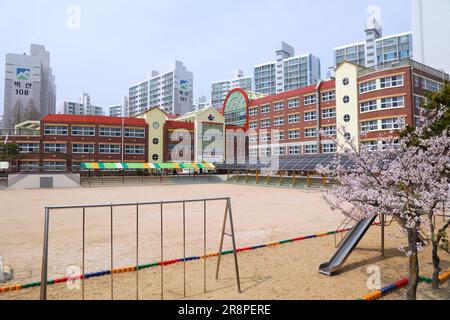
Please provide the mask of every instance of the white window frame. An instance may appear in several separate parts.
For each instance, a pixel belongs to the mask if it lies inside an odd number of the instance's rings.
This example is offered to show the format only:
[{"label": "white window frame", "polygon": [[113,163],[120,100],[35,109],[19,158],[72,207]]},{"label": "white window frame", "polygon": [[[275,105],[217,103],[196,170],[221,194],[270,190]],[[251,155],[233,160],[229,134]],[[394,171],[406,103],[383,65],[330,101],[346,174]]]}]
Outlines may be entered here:
[{"label": "white window frame", "polygon": [[315,111],[308,111],[310,112],[305,112],[304,115],[304,121],[316,121],[317,119],[317,112]]}]

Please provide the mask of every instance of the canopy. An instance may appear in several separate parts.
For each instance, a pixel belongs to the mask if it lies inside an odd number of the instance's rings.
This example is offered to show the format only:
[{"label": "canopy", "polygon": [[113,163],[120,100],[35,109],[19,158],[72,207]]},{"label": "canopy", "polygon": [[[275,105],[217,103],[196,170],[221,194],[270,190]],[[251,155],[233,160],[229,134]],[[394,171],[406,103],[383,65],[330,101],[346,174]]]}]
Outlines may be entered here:
[{"label": "canopy", "polygon": [[215,169],[214,165],[210,163],[86,163],[84,162],[79,164],[81,169],[100,170],[113,170],[120,169],[124,170],[145,169]]}]

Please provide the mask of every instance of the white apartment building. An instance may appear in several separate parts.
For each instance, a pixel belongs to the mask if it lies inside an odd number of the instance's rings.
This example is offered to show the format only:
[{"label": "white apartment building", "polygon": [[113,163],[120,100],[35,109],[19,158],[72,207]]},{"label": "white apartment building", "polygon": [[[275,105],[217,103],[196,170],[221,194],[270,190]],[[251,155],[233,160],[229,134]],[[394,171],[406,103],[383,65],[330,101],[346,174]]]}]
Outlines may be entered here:
[{"label": "white apartment building", "polygon": [[113,105],[108,108],[109,110],[109,116],[112,117],[122,117],[123,115],[123,106],[121,105]]},{"label": "white apartment building", "polygon": [[50,53],[46,51],[44,46],[32,44],[30,48],[30,54],[7,54],[5,64],[5,80],[3,128],[8,129],[12,128],[18,123],[29,120],[37,120],[46,115],[56,112],[56,92],[55,77],[50,66]]},{"label": "white apartment building", "polygon": [[167,113],[172,114],[183,114],[192,111],[193,105],[193,73],[187,70],[182,61],[176,61],[168,72],[161,74],[157,71],[153,71],[148,79],[129,88],[128,103],[128,116],[133,116],[146,111],[152,107],[158,107]]},{"label": "white apartment building", "polygon": [[252,76],[245,76],[243,70],[237,70],[234,75],[232,79],[220,81],[216,81],[211,83],[211,105],[215,108],[222,108],[223,102],[225,101],[226,97],[231,90],[236,88],[240,88],[246,91],[252,91]]},{"label": "white apartment building", "polygon": [[414,59],[417,61],[435,68],[444,70],[445,72],[450,73],[450,18],[450,0],[412,0],[412,20],[413,40],[415,48],[414,53]]},{"label": "white apartment building", "polygon": [[124,96],[122,104],[114,105],[108,107],[109,112],[109,116],[114,117],[125,117],[127,116],[128,108],[128,97],[126,96]]},{"label": "white apartment building", "polygon": [[293,47],[284,42],[280,42],[276,50],[276,60],[254,66],[253,71],[253,90],[255,93],[268,94],[274,94],[307,86],[318,82],[321,78],[320,59],[310,53],[302,55],[296,56]]},{"label": "white apartment building", "polygon": [[102,116],[104,115],[104,111],[102,107],[96,106],[91,104],[91,99],[89,93],[83,93],[80,98],[78,102],[70,101],[64,101],[59,104],[58,109],[58,113],[63,114],[86,115],[95,115]]},{"label": "white apartment building", "polygon": [[201,96],[197,98],[193,106],[193,111],[197,111],[205,109],[211,107],[211,103],[208,101],[207,100],[206,96]]},{"label": "white apartment building", "polygon": [[334,56],[335,66],[343,62],[343,61],[347,61],[366,67],[371,67],[381,63],[389,62],[405,58],[413,58],[413,41],[412,32],[396,34],[383,37],[382,34],[382,27],[374,18],[368,22],[365,30],[366,36],[366,41],[363,41],[341,46],[334,48]]}]

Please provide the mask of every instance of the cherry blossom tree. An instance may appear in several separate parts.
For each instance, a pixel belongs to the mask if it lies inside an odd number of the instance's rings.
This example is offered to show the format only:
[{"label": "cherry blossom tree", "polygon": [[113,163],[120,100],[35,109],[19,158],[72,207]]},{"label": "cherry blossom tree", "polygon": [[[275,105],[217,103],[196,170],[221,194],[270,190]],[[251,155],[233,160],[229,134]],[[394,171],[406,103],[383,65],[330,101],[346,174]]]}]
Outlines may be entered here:
[{"label": "cherry blossom tree", "polygon": [[[423,227],[429,225],[428,235],[433,239],[436,228],[433,221],[434,215],[438,214],[443,202],[447,203],[449,192],[448,175],[450,167],[450,138],[445,130],[440,134],[428,139],[421,139],[423,132],[439,115],[428,115],[427,121],[422,117],[422,124],[402,138],[397,138],[399,132],[391,131],[391,138],[385,140],[383,145],[375,148],[366,146],[356,147],[354,141],[350,139],[340,145],[336,138],[328,137],[335,140],[340,151],[328,166],[320,166],[316,169],[319,173],[333,177],[338,181],[337,185],[331,189],[324,190],[324,197],[332,208],[357,221],[377,215],[391,216],[400,226],[400,231],[408,241],[406,247],[401,248],[409,258],[409,284],[407,292],[407,299],[415,301],[419,277],[419,254],[428,243]],[[439,275],[439,260],[437,264],[433,264],[435,271]],[[339,128],[339,135],[345,136],[345,128]],[[448,224],[438,231],[445,232]],[[411,138],[415,138],[415,144],[410,143]],[[432,243],[434,248],[437,238]]]}]

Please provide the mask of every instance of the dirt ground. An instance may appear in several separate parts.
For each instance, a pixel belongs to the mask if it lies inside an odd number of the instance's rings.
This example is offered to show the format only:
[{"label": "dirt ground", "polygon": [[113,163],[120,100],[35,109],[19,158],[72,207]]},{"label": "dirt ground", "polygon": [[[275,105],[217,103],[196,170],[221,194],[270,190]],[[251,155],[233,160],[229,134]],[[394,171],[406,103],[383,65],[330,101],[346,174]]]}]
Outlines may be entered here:
[{"label": "dirt ground", "polygon": [[[238,248],[334,230],[342,220],[342,215],[330,210],[318,192],[236,185],[219,184],[214,185],[99,188],[89,189],[0,191],[0,254],[16,271],[16,283],[39,280],[42,251],[43,215],[45,205],[150,201],[230,196],[232,201]],[[382,285],[386,285],[407,276],[407,258],[398,250],[399,244],[393,235],[397,233],[397,226],[387,228],[385,259],[380,256],[380,228],[374,225],[345,264],[341,274],[331,278],[319,274],[318,265],[329,260],[335,250],[335,236],[324,237],[238,254],[243,293],[237,293],[232,254],[224,256],[219,282],[214,279],[217,258],[206,259],[206,278],[207,292],[203,292],[204,261],[186,262],[186,298],[183,294],[183,264],[164,267],[164,299],[356,299],[370,292],[367,286],[369,265],[380,267]],[[81,266],[81,247],[82,231],[81,209],[52,212],[50,228],[49,278],[65,276],[69,266]],[[86,210],[86,273],[110,268],[110,212],[108,208]],[[136,207],[114,210],[113,268],[136,264]],[[142,207],[139,211],[139,264],[160,261],[160,208]],[[164,260],[182,257],[182,213],[180,205],[171,205],[164,208]],[[190,204],[186,210],[187,255],[203,255],[203,206]],[[207,235],[207,253],[218,251],[220,231],[225,205],[220,202],[208,204]],[[161,299],[161,268],[153,268],[139,271],[139,299]],[[136,299],[136,273],[114,275],[114,299]],[[111,276],[85,280],[85,299],[111,299]],[[68,290],[66,283],[49,286],[49,299],[81,299],[81,290]],[[39,288],[0,294],[0,299],[39,299]],[[445,298],[448,290],[446,286],[437,294],[428,290],[428,285],[422,283],[419,298]],[[432,269],[428,247],[421,255],[421,275],[430,276]],[[443,270],[450,270],[450,256],[441,252]],[[385,299],[402,299],[405,293],[399,290]],[[226,239],[226,248],[230,248],[232,242]]]}]

